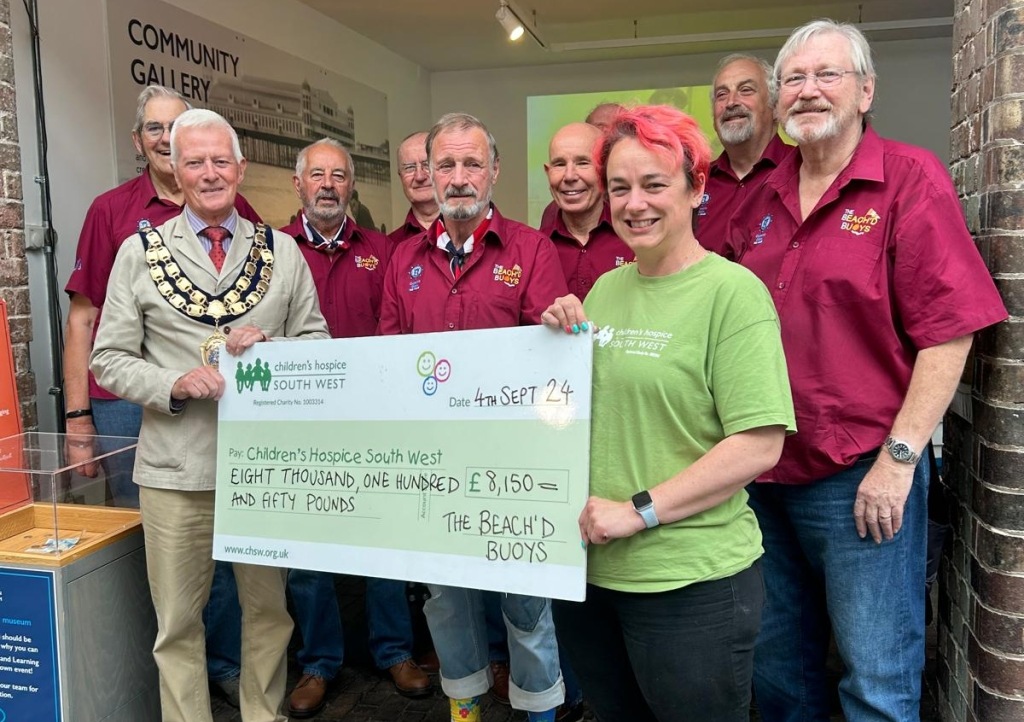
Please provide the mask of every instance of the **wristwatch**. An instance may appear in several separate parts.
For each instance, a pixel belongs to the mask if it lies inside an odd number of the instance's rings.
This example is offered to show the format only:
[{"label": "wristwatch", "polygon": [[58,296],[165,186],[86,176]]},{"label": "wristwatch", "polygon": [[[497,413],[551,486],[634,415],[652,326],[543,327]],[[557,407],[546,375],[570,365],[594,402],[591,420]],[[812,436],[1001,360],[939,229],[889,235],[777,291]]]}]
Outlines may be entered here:
[{"label": "wristwatch", "polygon": [[638,493],[632,496],[632,503],[635,511],[640,515],[647,529],[658,526],[660,523],[655,512],[653,500],[649,492],[645,490]]},{"label": "wristwatch", "polygon": [[911,465],[916,465],[920,458],[919,453],[915,452],[907,442],[897,439],[890,435],[886,439],[883,445],[895,462]]}]

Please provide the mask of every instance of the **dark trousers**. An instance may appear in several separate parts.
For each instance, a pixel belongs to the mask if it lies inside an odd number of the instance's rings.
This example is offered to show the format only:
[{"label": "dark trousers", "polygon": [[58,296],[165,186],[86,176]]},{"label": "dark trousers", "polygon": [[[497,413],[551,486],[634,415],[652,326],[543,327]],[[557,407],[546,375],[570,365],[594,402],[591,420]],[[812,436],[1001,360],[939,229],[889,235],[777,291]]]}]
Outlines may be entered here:
[{"label": "dark trousers", "polygon": [[694,584],[675,590],[657,593],[622,592],[588,585],[586,602],[553,601],[553,610],[557,634],[580,681],[588,703],[600,722],[748,722],[754,646],[759,631],[764,592],[759,562],[751,567],[725,579]]}]

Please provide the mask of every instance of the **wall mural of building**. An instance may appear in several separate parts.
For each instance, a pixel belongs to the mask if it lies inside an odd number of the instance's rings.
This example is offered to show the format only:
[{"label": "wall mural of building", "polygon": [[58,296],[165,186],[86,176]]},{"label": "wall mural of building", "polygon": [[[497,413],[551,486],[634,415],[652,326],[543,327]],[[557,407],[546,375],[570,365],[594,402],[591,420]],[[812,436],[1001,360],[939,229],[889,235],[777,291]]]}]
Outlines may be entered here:
[{"label": "wall mural of building", "polygon": [[276,227],[288,223],[298,206],[291,178],[299,149],[326,136],[340,141],[352,154],[359,198],[376,219],[391,219],[391,169],[386,96],[379,91],[158,0],[107,0],[111,83],[117,158],[118,183],[139,174],[145,161],[135,150],[130,139],[138,93],[147,84],[156,83],[177,89],[195,106],[208,108],[222,114],[235,127],[248,164],[242,191],[262,217]]},{"label": "wall mural of building", "polygon": [[294,168],[298,151],[308,144],[324,137],[336,139],[349,150],[355,163],[357,183],[389,186],[391,178],[390,149],[388,140],[377,146],[356,142],[356,113],[351,106],[343,108],[328,90],[313,87],[305,81],[298,85],[259,78],[244,78],[240,81],[218,81],[211,87],[207,106],[227,118],[238,132],[243,154],[252,163],[258,163],[290,169]]}]

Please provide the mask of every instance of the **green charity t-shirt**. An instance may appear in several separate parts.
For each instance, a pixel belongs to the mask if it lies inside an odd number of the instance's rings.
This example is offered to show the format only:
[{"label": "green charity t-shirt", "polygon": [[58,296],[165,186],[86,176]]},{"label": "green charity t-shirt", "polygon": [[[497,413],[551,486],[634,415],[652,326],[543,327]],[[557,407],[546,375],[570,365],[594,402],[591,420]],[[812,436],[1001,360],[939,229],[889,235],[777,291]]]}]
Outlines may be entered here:
[{"label": "green charity t-shirt", "polygon": [[[749,270],[712,254],[677,274],[661,277],[642,277],[634,264],[602,275],[585,301],[586,314],[599,327],[595,334],[590,483],[591,495],[621,502],[678,474],[729,434],[776,424],[795,432],[795,421],[777,315],[767,290]],[[601,587],[634,592],[666,591],[697,582],[724,578],[747,568],[762,554],[761,535],[743,489],[723,503],[688,518],[588,549],[588,581]]]}]

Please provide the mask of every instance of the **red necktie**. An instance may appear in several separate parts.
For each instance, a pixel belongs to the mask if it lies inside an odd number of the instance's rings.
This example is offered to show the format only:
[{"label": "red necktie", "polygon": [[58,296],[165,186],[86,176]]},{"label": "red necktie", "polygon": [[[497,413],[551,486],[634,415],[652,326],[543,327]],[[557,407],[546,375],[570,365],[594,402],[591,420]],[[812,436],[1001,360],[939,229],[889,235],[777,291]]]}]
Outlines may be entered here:
[{"label": "red necktie", "polygon": [[223,241],[231,235],[228,230],[219,226],[215,227],[209,226],[200,233],[209,240],[211,245],[209,256],[217,271],[220,272],[223,266],[226,256],[223,246]]}]

